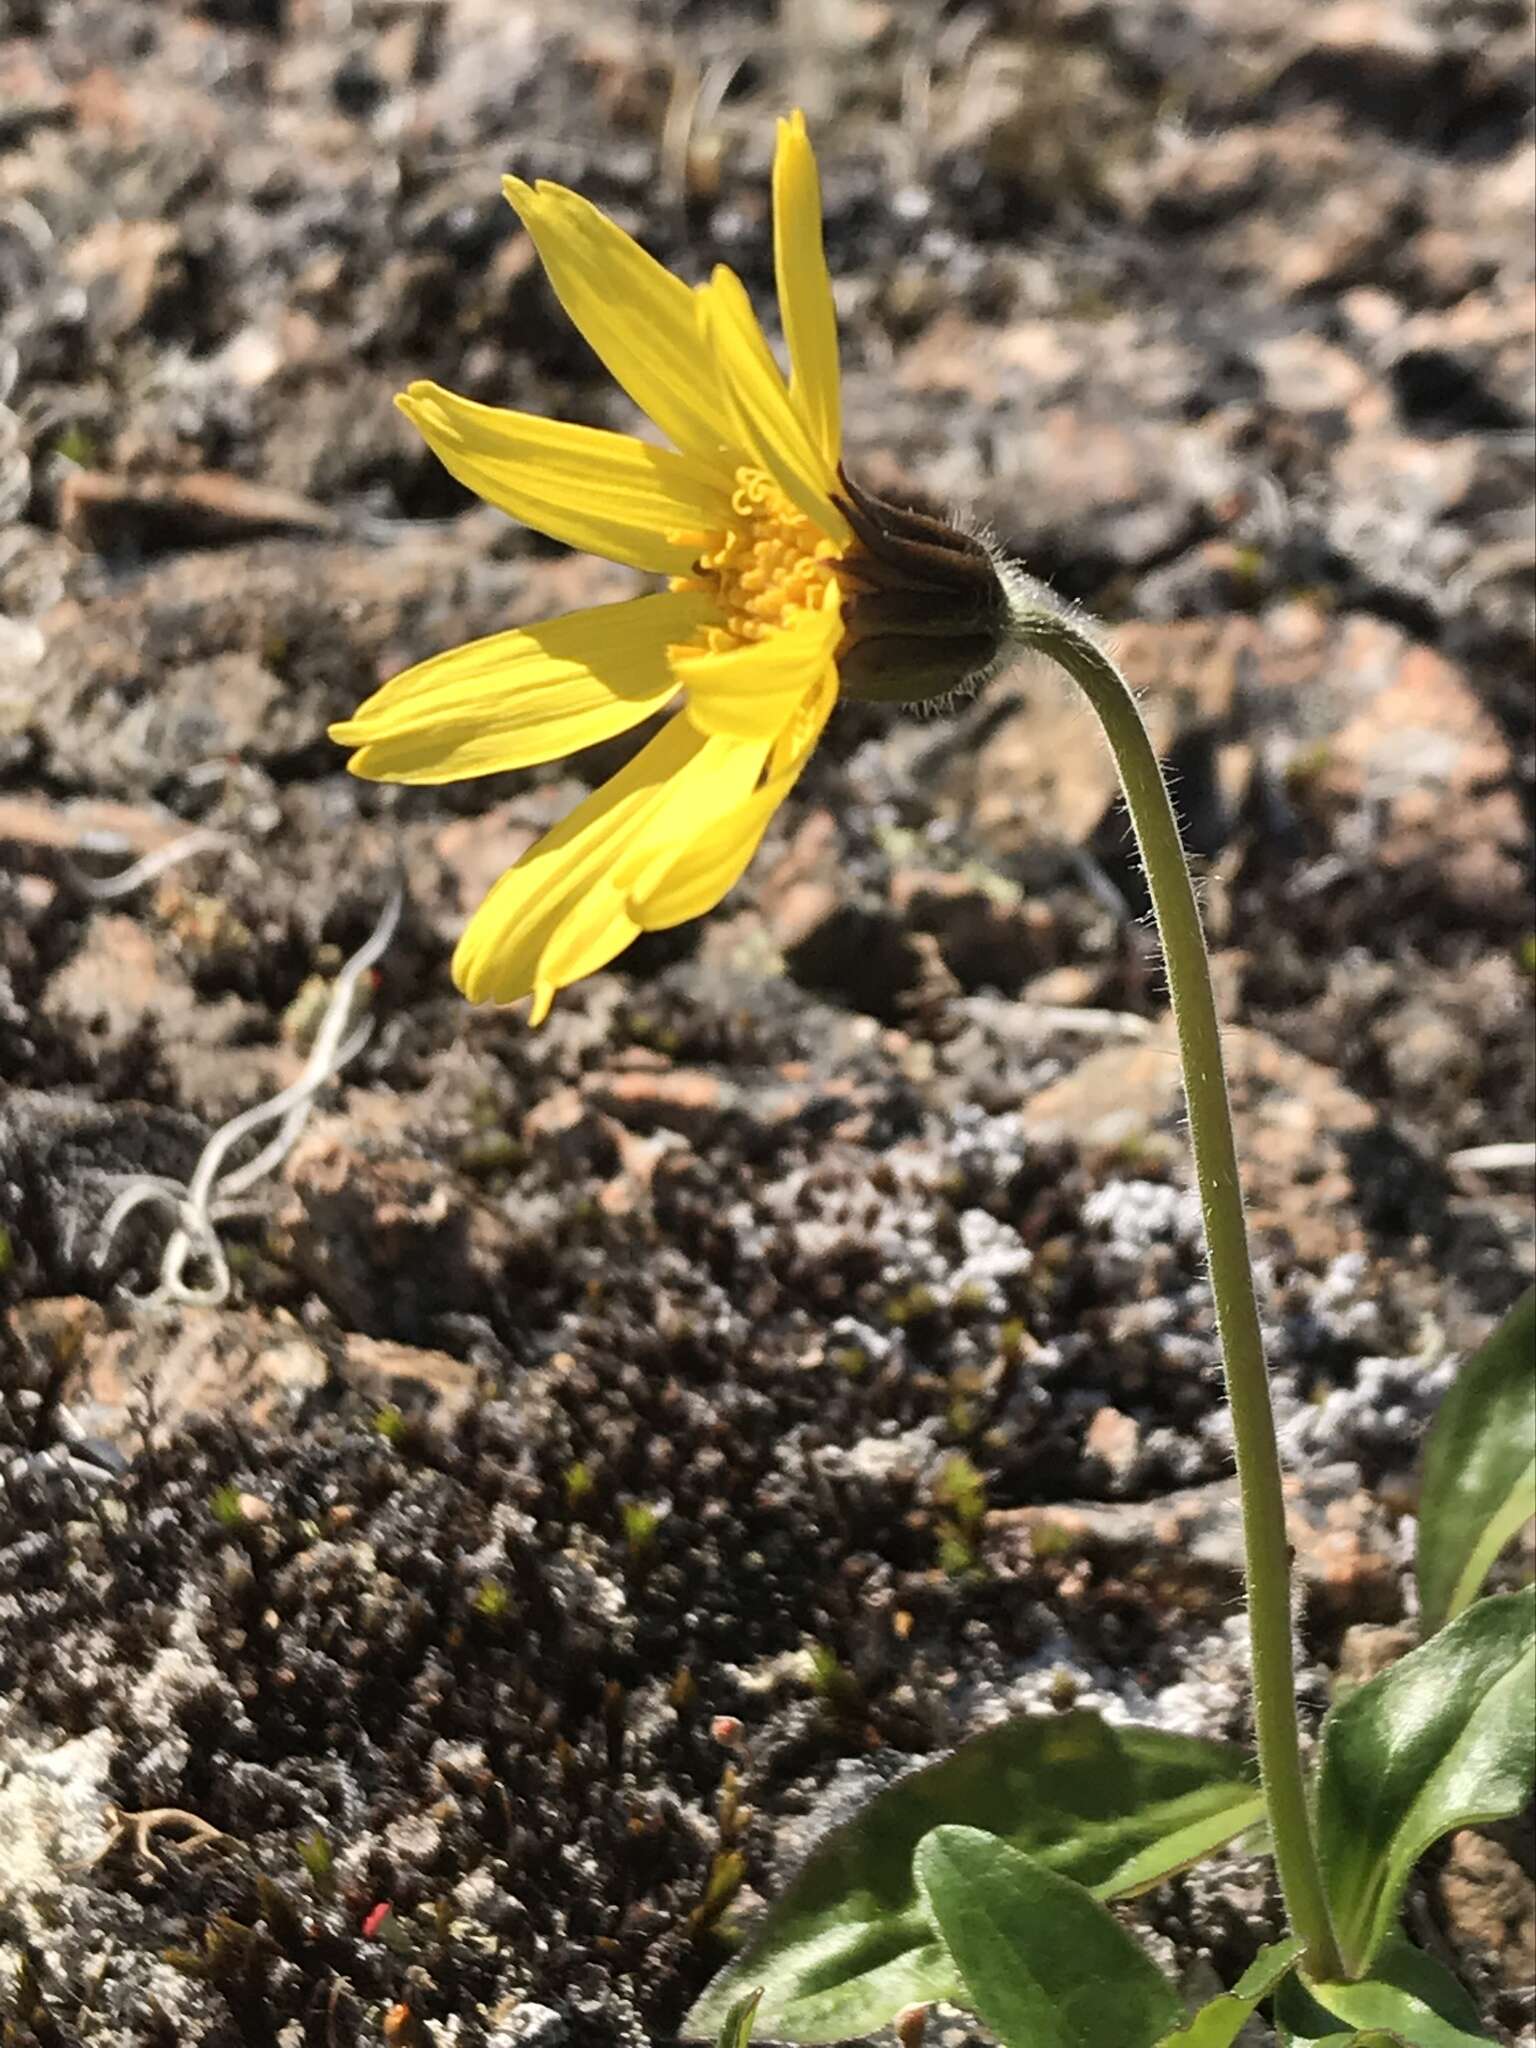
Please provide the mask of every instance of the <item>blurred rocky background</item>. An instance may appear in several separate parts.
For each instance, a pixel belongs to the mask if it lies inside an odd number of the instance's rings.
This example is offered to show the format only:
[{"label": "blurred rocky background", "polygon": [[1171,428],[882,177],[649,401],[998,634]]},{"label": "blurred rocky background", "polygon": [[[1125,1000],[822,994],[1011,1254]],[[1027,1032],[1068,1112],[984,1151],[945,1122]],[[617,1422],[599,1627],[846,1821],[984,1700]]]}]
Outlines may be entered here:
[{"label": "blurred rocky background", "polygon": [[[849,464],[880,491],[982,519],[1028,567],[1108,620],[1175,777],[1217,955],[1295,1508],[1308,1707],[1408,1644],[1414,1467],[1425,1418],[1532,1265],[1533,18],[1521,0],[973,0],[570,0],[0,0],[0,1444],[0,2000],[8,2048],[393,2042],[591,2048],[660,2042],[824,1813],[1001,1711],[1076,1702],[1213,1734],[1245,1733],[1231,1467],[1163,987],[1107,759],[1065,687],[1026,670],[942,722],[845,710],[747,879],[711,920],[645,941],[531,1035],[519,1014],[471,1014],[447,984],[450,946],[484,887],[625,748],[517,777],[415,793],[352,784],[323,730],[394,670],[464,638],[639,588],[629,572],[567,555],[466,498],[389,406],[413,376],[570,420],[628,426],[627,405],[561,315],[497,186],[505,171],[577,186],[690,280],[727,260],[769,309],[772,117],[803,105],[819,148],[844,350]],[[330,982],[401,874],[405,915],[370,985],[374,1034],[248,1211],[220,1226],[233,1280],[222,1304],[145,1309],[170,1224],[153,1203],[110,1221],[137,1174],[184,1182],[214,1127],[298,1076]],[[1422,1873],[1414,1929],[1462,1968],[1498,2040],[1529,2041],[1536,1938],[1528,1835],[1459,1835]],[[1138,1922],[1169,1968],[1229,1981],[1278,1918],[1263,1866],[1233,1857],[1141,1901]]]}]

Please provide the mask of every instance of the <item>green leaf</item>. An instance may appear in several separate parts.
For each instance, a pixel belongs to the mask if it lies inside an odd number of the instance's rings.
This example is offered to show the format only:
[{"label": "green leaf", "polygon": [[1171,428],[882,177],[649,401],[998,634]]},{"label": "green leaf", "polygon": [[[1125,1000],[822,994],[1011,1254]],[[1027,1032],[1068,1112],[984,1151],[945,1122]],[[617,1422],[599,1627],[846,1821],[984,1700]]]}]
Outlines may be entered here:
[{"label": "green leaf", "polygon": [[1481,1600],[1420,1647],[1336,1706],[1324,1722],[1317,1799],[1318,1846],[1345,1972],[1363,1977],[1395,1921],[1401,1894],[1414,1864],[1432,1843],[1454,1828],[1519,1812],[1527,1801],[1536,1767],[1536,1719],[1530,1708],[1536,1676],[1536,1588]]},{"label": "green leaf", "polygon": [[1430,1634],[1471,1604],[1501,1549],[1536,1512],[1536,1290],[1529,1290],[1465,1365],[1442,1404],[1428,1436],[1419,1517],[1417,1571],[1425,1633]]},{"label": "green leaf", "polygon": [[1373,2029],[1363,2032],[1350,2028],[1340,2029],[1335,2018],[1323,2011],[1305,1992],[1298,1979],[1293,1977],[1284,1984],[1276,2001],[1274,2015],[1282,2048],[1403,2048],[1398,2036]]},{"label": "green leaf", "polygon": [[1206,2004],[1188,2023],[1165,2036],[1158,2048],[1229,2048],[1263,1999],[1271,1994],[1292,1969],[1305,1950],[1305,1943],[1298,1936],[1264,1947],[1233,1989]]},{"label": "green leaf", "polygon": [[979,2015],[1006,2048],[1122,2048],[1152,2048],[1179,2010],[1177,1994],[1142,1949],[1088,1890],[991,1834],[968,1827],[942,1826],[922,1838],[914,1862],[914,1876],[930,1918],[953,1958],[965,1988],[961,2002]]},{"label": "green leaf", "polygon": [[1337,2019],[1318,2006],[1296,1976],[1282,1984],[1276,1997],[1273,2016],[1281,2048],[1403,2048],[1399,2036],[1374,2029],[1362,2032],[1351,2027],[1341,2028]]},{"label": "green leaf", "polygon": [[763,1994],[759,1988],[745,1993],[733,2002],[723,2018],[715,2048],[748,2048],[754,2028],[754,2020]]},{"label": "green leaf", "polygon": [[770,1912],[759,1947],[733,1962],[709,1985],[682,2024],[683,2039],[710,2034],[744,1975],[763,1985],[764,2001],[757,2018],[778,2039],[796,2043],[831,2043],[854,2039],[887,2024],[905,2005],[963,2001],[964,1993],[952,1960],[918,1904],[901,1913],[882,1913],[866,1895],[851,1901],[846,1915],[835,1910],[788,1920],[785,1939],[778,1940],[778,1913]]},{"label": "green leaf", "polygon": [[1484,2048],[1492,2037],[1480,2031],[1473,2032],[1439,2016],[1427,2002],[1410,1991],[1372,1978],[1350,1983],[1331,1983],[1313,1987],[1323,2004],[1338,2017],[1361,2026],[1383,2030],[1414,2048]]},{"label": "green leaf", "polygon": [[[1395,1933],[1366,1979],[1344,1982],[1313,1982],[1297,1976],[1282,1986],[1276,1999],[1275,2016],[1286,2048],[1332,2048],[1339,2043],[1375,2048],[1377,2042],[1414,2048],[1483,2048],[1492,2037],[1480,2031],[1476,2007],[1461,1983],[1436,1961]],[[1337,2029],[1340,2020],[1349,2023],[1346,2032]]]},{"label": "green leaf", "polygon": [[999,1836],[1107,1899],[1151,1885],[1261,1820],[1264,1811],[1247,1754],[1233,1746],[1139,1728],[1111,1727],[1089,1712],[1005,1722],[891,1784],[818,1845],[743,1952],[707,1989],[684,2023],[687,2035],[712,2037],[732,1999],[748,1987],[764,1986],[759,2028],[780,2039],[804,2044],[852,2039],[882,2026],[904,2005],[955,1997],[953,1966],[926,1919],[912,1876],[912,1859],[921,1838],[940,1824],[970,1825]]}]

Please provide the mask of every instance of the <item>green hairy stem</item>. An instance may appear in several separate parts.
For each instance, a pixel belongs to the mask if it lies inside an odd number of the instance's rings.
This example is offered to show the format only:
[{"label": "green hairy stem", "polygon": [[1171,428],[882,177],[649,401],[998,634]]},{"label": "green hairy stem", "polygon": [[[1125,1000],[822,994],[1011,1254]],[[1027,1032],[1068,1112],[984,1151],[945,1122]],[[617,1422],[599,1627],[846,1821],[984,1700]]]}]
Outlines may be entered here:
[{"label": "green hairy stem", "polygon": [[1295,1698],[1289,1552],[1277,1439],[1255,1294],[1216,1007],[1204,935],[1177,821],[1154,748],[1129,686],[1101,647],[1068,618],[1027,601],[1016,603],[1011,624],[1014,645],[1049,657],[1079,685],[1099,719],[1114,756],[1146,872],[1170,984],[1208,1253],[1209,1269],[1232,1418],[1242,1505],[1257,1747],[1277,1869],[1291,1923],[1307,1948],[1307,1969],[1316,1979],[1334,1979],[1342,1973],[1316,1849],[1300,1751]]}]

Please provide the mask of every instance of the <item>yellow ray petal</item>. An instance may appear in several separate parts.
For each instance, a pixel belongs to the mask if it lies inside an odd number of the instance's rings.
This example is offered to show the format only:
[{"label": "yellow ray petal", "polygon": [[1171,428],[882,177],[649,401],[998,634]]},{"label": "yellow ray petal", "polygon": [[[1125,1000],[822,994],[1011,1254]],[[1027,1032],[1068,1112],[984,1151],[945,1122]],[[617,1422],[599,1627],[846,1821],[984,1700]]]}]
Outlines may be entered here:
[{"label": "yellow ray petal", "polygon": [[556,990],[608,963],[641,929],[627,911],[626,896],[630,871],[662,854],[684,858],[689,840],[752,790],[767,750],[705,737],[679,714],[625,768],[583,802],[500,878],[471,920],[454,954],[453,979],[471,1001],[510,1002],[535,992],[537,1022]]},{"label": "yellow ray petal", "polygon": [[742,876],[756,852],[771,817],[785,799],[811,755],[836,701],[836,678],[829,674],[810,691],[776,753],[767,779],[745,802],[732,808],[692,842],[684,854],[655,859],[635,876],[630,888],[628,913],[643,930],[661,930],[701,915],[714,907]]},{"label": "yellow ray petal", "polygon": [[729,500],[717,475],[692,458],[610,431],[553,421],[464,399],[430,382],[416,382],[396,401],[449,471],[475,493],[531,527],[577,548],[656,573],[685,573],[697,555],[700,538],[721,524]]},{"label": "yellow ray petal", "polygon": [[841,449],[840,387],[836,314],[824,251],[821,197],[817,167],[802,113],[797,110],[788,120],[779,120],[773,174],[775,266],[780,313],[791,359],[790,400],[808,424],[816,446],[829,463],[836,465]]},{"label": "yellow ray petal", "polygon": [[586,199],[557,184],[505,178],[502,189],[533,240],[555,292],[570,317],[617,382],[678,448],[729,473],[730,464],[720,464],[722,433],[716,378],[707,352],[700,344],[690,290]]},{"label": "yellow ray petal", "polygon": [[701,755],[686,778],[688,790],[657,809],[634,833],[629,844],[596,883],[574,900],[544,949],[537,970],[537,982],[553,989],[569,986],[603,967],[635,939],[642,928],[629,907],[629,881],[634,872],[659,860],[688,866],[695,833],[709,834],[715,820],[734,814],[748,799],[761,765],[761,750],[726,748],[718,740],[711,751]]},{"label": "yellow ray petal", "polygon": [[673,670],[687,693],[686,714],[701,731],[729,738],[770,742],[777,738],[810,688],[830,666],[842,632],[837,586],[829,583],[823,608],[799,610],[778,630],[762,641],[744,643],[723,653],[685,647],[673,649]]},{"label": "yellow ray petal", "polygon": [[701,328],[718,368],[721,391],[740,446],[823,532],[842,545],[851,538],[850,529],[830,498],[835,470],[812,438],[806,422],[793,407],[740,280],[726,266],[718,266],[710,283],[697,291]]},{"label": "yellow ray petal", "polygon": [[552,761],[624,732],[666,706],[679,690],[667,646],[699,629],[713,610],[706,597],[692,593],[666,593],[590,609],[478,640],[434,657],[394,677],[363,703],[352,717],[329,728],[332,740],[358,749],[347,763],[352,773],[374,780],[433,785]]}]

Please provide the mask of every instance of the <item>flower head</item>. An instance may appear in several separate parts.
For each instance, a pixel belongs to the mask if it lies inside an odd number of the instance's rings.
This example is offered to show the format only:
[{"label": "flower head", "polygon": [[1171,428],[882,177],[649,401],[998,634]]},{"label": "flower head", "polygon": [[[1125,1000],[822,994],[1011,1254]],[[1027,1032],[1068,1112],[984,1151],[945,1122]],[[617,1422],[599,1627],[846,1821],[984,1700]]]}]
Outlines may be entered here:
[{"label": "flower head", "polygon": [[1007,641],[1005,577],[985,543],[923,515],[898,511],[851,484],[841,466],[841,408],[835,313],[824,255],[818,172],[801,115],[779,123],[773,178],[775,269],[790,375],[782,375],[738,277],[724,266],[692,291],[587,201],[560,186],[505,180],[505,193],[534,241],[558,298],[610,372],[671,445],[482,405],[423,381],[396,401],[451,473],[477,494],[552,538],[668,578],[666,590],[482,639],[426,661],[385,684],[330,736],[354,750],[348,767],[365,778],[430,785],[539,764],[613,737],[670,708],[673,714],[635,758],[504,873],[471,920],[454,955],[454,979],[469,999],[509,1002],[532,993],[538,1023],[559,990],[607,964],[642,931],[666,928],[710,910],[738,880],[814,748],[840,692],[902,701],[944,695],[995,666]]}]

